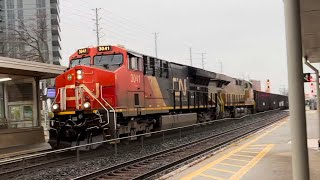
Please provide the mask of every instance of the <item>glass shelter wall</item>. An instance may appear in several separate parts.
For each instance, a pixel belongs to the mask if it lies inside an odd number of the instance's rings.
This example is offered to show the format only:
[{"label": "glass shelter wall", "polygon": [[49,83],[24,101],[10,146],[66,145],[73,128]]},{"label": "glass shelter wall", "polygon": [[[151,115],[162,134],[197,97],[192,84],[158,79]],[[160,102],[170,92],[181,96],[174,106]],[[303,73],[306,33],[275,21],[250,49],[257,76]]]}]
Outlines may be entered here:
[{"label": "glass shelter wall", "polygon": [[0,128],[17,128],[32,127],[39,126],[37,112],[38,114],[37,91],[36,80],[32,77],[21,76],[0,74]]}]

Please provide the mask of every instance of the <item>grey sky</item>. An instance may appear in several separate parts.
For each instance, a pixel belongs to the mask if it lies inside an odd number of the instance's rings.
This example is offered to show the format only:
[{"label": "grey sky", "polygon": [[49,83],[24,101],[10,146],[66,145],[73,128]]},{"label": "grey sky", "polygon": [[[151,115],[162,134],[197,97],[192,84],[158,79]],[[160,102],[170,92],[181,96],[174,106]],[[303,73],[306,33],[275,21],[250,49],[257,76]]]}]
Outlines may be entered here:
[{"label": "grey sky", "polygon": [[64,64],[67,64],[67,57],[77,49],[84,47],[96,45],[96,39],[94,30],[95,26],[93,21],[94,15],[92,8],[104,8],[100,10],[102,33],[102,44],[122,44],[128,48],[140,52],[154,55],[154,32],[159,32],[158,45],[158,54],[159,58],[184,64],[189,64],[189,46],[193,48],[194,66],[201,67],[201,52],[205,52],[205,66],[207,70],[220,72],[220,65],[218,61],[223,61],[223,73],[236,77],[250,76],[250,78],[261,80],[264,88],[264,83],[268,77],[271,81],[272,92],[278,93],[281,85],[287,86],[287,76],[283,5],[282,0],[248,0],[244,1],[236,0],[123,0],[112,1],[103,0],[61,0],[61,17],[62,39]]}]

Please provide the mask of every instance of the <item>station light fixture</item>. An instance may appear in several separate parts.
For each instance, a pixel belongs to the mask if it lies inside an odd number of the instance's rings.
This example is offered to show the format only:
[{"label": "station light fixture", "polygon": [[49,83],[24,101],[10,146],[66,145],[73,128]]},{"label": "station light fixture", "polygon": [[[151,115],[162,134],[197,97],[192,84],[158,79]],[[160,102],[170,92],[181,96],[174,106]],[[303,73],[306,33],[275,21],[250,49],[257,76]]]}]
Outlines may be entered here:
[{"label": "station light fixture", "polygon": [[12,78],[0,78],[0,82],[3,82],[12,80]]}]

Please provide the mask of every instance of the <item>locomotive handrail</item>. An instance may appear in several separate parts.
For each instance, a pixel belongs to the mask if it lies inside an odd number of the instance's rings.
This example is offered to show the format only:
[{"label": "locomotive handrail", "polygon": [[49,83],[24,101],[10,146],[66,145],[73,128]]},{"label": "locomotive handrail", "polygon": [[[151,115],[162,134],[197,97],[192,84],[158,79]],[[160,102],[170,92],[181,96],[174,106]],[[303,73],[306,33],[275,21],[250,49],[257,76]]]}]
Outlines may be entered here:
[{"label": "locomotive handrail", "polygon": [[[108,125],[110,122],[109,111],[97,98],[93,93],[89,90],[88,89],[84,84],[82,84],[78,87],[83,87],[84,91],[85,91],[97,101],[107,112],[107,117],[108,123],[107,121]],[[107,103],[109,107],[113,110],[114,116],[114,127],[116,131],[116,113],[114,109],[109,103]],[[102,92],[101,90],[101,94],[102,96]],[[102,97],[100,98],[103,99],[105,101]]]},{"label": "locomotive handrail", "polygon": [[[102,95],[104,94],[102,93],[103,91],[102,85],[100,88],[101,98],[112,110],[114,115],[114,128],[116,131],[116,113],[114,108],[104,99]],[[108,117],[108,123],[106,124],[109,124],[109,111],[107,115]]]},{"label": "locomotive handrail", "polygon": [[93,93],[89,90],[90,91],[86,90],[89,89],[83,84],[82,84],[78,87],[83,87],[85,91],[99,103],[108,113],[108,109],[96,98],[94,94],[91,94]]},{"label": "locomotive handrail", "polygon": [[103,141],[96,142],[88,144],[80,145],[62,149],[46,152],[18,157],[10,159],[8,159],[0,161],[0,165],[3,164],[13,162],[20,161],[37,157],[44,156],[50,154],[59,153],[71,150],[77,150],[80,148],[84,148],[84,147],[96,145],[104,143],[113,142],[126,139],[138,137],[142,136],[149,135],[171,131],[182,129],[190,127],[199,126],[209,124],[216,122],[229,120],[230,119],[239,120],[249,116],[254,116],[279,110],[279,108],[277,109],[271,110],[243,116],[238,118],[228,118],[220,119],[213,121],[211,121],[200,123],[190,125],[179,127],[168,129],[152,132],[141,134],[130,136],[119,138],[112,139]]}]

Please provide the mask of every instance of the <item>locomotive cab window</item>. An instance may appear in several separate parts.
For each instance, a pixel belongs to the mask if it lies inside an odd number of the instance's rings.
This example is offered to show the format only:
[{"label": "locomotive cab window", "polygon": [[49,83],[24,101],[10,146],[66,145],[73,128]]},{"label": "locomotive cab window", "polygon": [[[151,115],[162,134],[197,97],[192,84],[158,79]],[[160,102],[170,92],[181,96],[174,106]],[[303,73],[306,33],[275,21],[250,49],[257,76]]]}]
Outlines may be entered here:
[{"label": "locomotive cab window", "polygon": [[135,70],[142,71],[142,59],[138,57],[132,56],[130,57],[129,58],[129,67],[131,70]]},{"label": "locomotive cab window", "polygon": [[123,55],[121,54],[109,54],[105,55],[98,55],[94,57],[94,66],[99,66],[109,70],[113,71],[117,69],[122,66],[123,62]]},{"label": "locomotive cab window", "polygon": [[84,57],[82,58],[74,59],[70,61],[70,67],[73,67],[77,65],[90,65],[90,59],[92,58],[88,57]]}]

